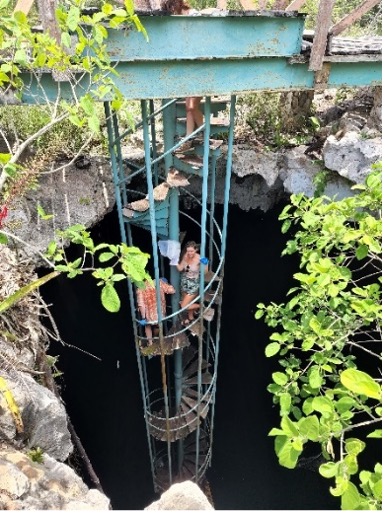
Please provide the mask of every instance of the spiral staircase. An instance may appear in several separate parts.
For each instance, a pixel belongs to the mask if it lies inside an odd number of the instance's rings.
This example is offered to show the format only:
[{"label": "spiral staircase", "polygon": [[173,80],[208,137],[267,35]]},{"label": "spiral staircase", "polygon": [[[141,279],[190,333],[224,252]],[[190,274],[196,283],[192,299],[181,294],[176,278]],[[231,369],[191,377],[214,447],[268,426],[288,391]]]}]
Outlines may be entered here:
[{"label": "spiral staircase", "polygon": [[[214,216],[214,204],[211,211],[210,229],[207,236],[210,259],[209,268],[204,277],[204,288],[196,300],[200,307],[194,320],[186,326],[183,321],[187,318],[187,310],[177,309],[174,303],[160,323],[161,329],[159,335],[155,334],[149,346],[141,326],[134,324],[137,344],[138,360],[143,388],[143,400],[155,491],[164,491],[174,482],[186,479],[192,479],[199,483],[211,461],[212,443],[212,427],[214,412],[223,272],[222,233]],[[207,120],[209,108],[209,123],[205,122],[205,129],[191,140],[191,149],[181,152],[179,146],[185,141],[186,125],[185,100],[172,100],[167,112],[163,113],[164,157],[165,166],[157,171],[156,184],[138,199],[138,191],[134,189],[131,201],[127,175],[127,162],[123,162],[120,146],[114,149],[120,173],[115,175],[115,186],[121,191],[118,206],[120,220],[128,234],[127,243],[132,241],[131,227],[139,228],[151,233],[153,239],[154,224],[157,240],[172,238],[170,225],[172,221],[172,193],[187,195],[203,209],[203,191],[201,201],[188,191],[191,177],[201,177],[202,185],[209,180],[212,188],[215,183],[217,170],[217,161],[223,150],[224,137],[228,137],[230,122],[223,114],[228,108],[228,100],[209,98],[207,108],[205,100],[200,103]],[[154,387],[148,383],[148,364],[153,366],[155,357],[160,357],[163,377],[167,376],[167,386]],[[131,174],[146,175],[146,169],[128,164]],[[153,138],[150,148],[145,149],[153,157],[158,141]],[[172,384],[170,377],[172,371],[181,378]],[[135,294],[131,290],[131,297],[135,302]],[[178,216],[187,215],[180,210]],[[152,161],[161,160],[162,155]],[[114,136],[120,141],[119,133]]]}]

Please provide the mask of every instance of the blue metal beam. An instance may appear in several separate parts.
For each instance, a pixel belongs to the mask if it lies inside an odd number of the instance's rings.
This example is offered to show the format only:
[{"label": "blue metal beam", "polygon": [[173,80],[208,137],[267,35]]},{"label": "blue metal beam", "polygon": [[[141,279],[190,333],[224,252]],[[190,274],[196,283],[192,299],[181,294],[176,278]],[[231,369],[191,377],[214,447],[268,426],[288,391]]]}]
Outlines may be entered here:
[{"label": "blue metal beam", "polygon": [[[114,80],[124,97],[139,100],[144,99],[237,94],[246,92],[276,90],[310,89],[314,87],[315,73],[308,70],[308,62],[298,59],[301,46],[304,17],[298,14],[290,16],[259,15],[249,16],[147,16],[142,19],[151,40],[146,42],[142,34],[132,29],[120,30],[109,30],[107,49],[119,75]],[[381,84],[381,62],[356,55],[353,62],[346,62],[346,56],[339,63],[336,55],[330,63],[329,83],[324,87],[336,87],[343,85],[356,87]],[[58,97],[71,100],[75,93],[78,98],[88,90],[89,81],[85,75],[73,91],[67,82],[56,83],[49,73],[42,72],[40,82],[28,72],[21,77],[26,85],[21,101],[28,104],[45,103],[47,98],[53,102]]]},{"label": "blue metal beam", "polygon": [[136,61],[163,61],[179,59],[244,58],[267,56],[288,56],[298,54],[301,49],[301,43],[304,24],[304,15],[298,14],[292,16],[216,16],[146,16],[141,18],[150,39],[147,44],[142,34],[133,29],[123,30],[109,30],[109,36],[106,42],[108,52],[114,62],[121,61],[129,62]]},{"label": "blue metal beam", "polygon": [[[281,58],[260,58],[233,60],[146,62],[121,63],[116,66],[120,76],[115,78],[115,83],[126,98],[137,99],[216,95],[258,91],[301,89],[313,89],[314,72],[308,71],[307,64],[289,64],[287,58]],[[381,84],[382,65],[380,61],[371,62],[332,63],[329,79],[328,87],[337,87],[343,85],[358,87]],[[58,96],[70,100],[73,92],[67,83],[60,83],[60,94],[58,84],[53,81],[50,75],[46,73],[41,82],[47,97],[53,102]],[[31,86],[23,93],[22,102],[28,104],[45,103],[45,97],[40,93],[38,85],[33,77],[25,74],[21,77]],[[81,86],[76,89],[77,96],[81,96],[84,90]]]}]

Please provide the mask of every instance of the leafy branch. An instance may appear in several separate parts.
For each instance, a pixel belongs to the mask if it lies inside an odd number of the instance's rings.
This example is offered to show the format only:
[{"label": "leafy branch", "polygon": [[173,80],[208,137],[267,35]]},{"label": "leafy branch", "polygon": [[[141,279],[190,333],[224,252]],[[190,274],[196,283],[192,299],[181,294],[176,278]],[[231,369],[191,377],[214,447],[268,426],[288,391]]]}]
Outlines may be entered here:
[{"label": "leafy branch", "polygon": [[378,462],[372,470],[360,470],[357,456],[365,450],[367,443],[359,438],[345,438],[345,433],[354,431],[367,438],[381,438],[382,434],[380,428],[368,433],[366,429],[382,420],[382,382],[380,374],[360,368],[362,364],[362,352],[374,360],[383,359],[380,351],[382,310],[381,302],[381,164],[374,166],[364,185],[355,186],[357,194],[339,201],[324,197],[307,199],[303,194],[291,196],[291,203],[284,208],[280,216],[283,233],[293,229],[293,235],[282,254],[300,253],[300,272],[293,274],[299,285],[288,291],[289,300],[286,304],[257,304],[256,319],[264,318],[267,325],[275,329],[265,350],[266,357],[280,356],[281,371],[274,372],[268,389],[273,395],[273,402],[278,405],[281,418],[280,428],[272,428],[269,435],[275,437],[275,450],[280,464],[288,468],[295,468],[299,458],[308,442],[319,444],[326,463],[320,466],[321,476],[334,479],[335,484],[330,493],[341,498],[341,509],[381,509],[381,487],[382,467]]}]

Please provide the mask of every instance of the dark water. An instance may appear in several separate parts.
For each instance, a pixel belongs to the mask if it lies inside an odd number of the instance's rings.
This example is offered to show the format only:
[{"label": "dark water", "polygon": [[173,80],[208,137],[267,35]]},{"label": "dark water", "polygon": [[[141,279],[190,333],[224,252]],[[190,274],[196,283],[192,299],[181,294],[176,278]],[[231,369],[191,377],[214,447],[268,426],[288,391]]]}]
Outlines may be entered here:
[{"label": "dark water", "polygon": [[[242,510],[276,509],[280,510],[325,509],[338,509],[338,503],[328,492],[329,482],[314,472],[303,469],[288,470],[279,466],[273,448],[273,439],[266,436],[270,429],[279,423],[278,411],[272,404],[271,395],[265,390],[277,362],[265,359],[264,350],[269,334],[262,321],[254,321],[255,305],[260,301],[283,301],[287,290],[292,286],[291,277],[296,268],[296,259],[280,256],[285,243],[277,217],[282,207],[265,214],[256,211],[245,213],[235,207],[230,207],[229,232],[226,260],[221,342],[215,419],[213,460],[208,475],[216,509]],[[121,296],[126,298],[119,314],[109,314],[100,306],[99,290],[90,278],[81,277],[74,280],[61,279],[46,285],[43,291],[46,300],[53,303],[52,310],[64,340],[96,355],[101,361],[73,349],[53,344],[50,353],[60,355],[59,366],[64,374],[60,381],[68,412],[114,509],[142,509],[157,497],[153,491],[136,360],[133,344],[126,285],[121,283]],[[119,242],[117,216],[112,213],[92,232],[95,239]],[[161,372],[154,358],[150,363],[154,372]]]}]

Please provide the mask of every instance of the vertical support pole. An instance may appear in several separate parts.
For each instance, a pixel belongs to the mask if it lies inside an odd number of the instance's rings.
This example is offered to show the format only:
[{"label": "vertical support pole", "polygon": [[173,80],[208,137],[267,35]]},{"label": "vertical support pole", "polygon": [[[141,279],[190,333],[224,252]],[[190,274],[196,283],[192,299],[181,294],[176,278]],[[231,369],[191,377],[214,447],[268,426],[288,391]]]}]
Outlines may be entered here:
[{"label": "vertical support pole", "polygon": [[222,236],[221,257],[224,258],[226,249],[227,236],[228,216],[228,209],[230,192],[231,178],[232,160],[233,144],[234,134],[235,114],[235,110],[236,96],[232,94],[231,98],[230,113],[230,122],[228,142],[228,151],[226,167],[225,183],[224,194],[224,204],[223,223]]},{"label": "vertical support pole", "polygon": [[[170,198],[169,239],[179,241],[180,228],[179,223],[179,190],[175,187],[170,190]],[[163,111],[164,150],[174,147],[176,109],[175,102]],[[174,353],[174,381],[175,409],[176,415],[179,412],[181,403],[183,370],[182,361],[182,350],[176,350]],[[170,280],[175,289],[175,293],[171,298],[172,311],[175,312],[180,308],[179,304],[180,298],[180,276],[179,272],[175,266],[170,266]],[[180,472],[182,465],[184,456],[183,439],[177,440],[177,471]],[[173,161],[172,153],[164,157],[166,173],[171,169]],[[173,324],[175,325],[177,321],[177,317],[173,317]],[[162,104],[166,104],[169,100],[164,100]]]},{"label": "vertical support pole", "polygon": [[[231,95],[230,116],[230,122],[228,142],[228,154],[227,159],[225,180],[224,197],[224,208],[222,233],[221,256],[223,259],[223,265],[221,273],[222,280],[221,281],[219,293],[222,295],[223,287],[224,259],[226,249],[228,218],[228,208],[230,192],[232,164],[232,158],[234,134],[235,116],[235,111],[236,95]],[[212,396],[211,424],[210,437],[210,446],[212,452],[215,409],[215,402],[219,352],[219,337],[221,325],[221,314],[222,308],[218,309],[215,349],[214,367],[213,371],[214,381]]]},{"label": "vertical support pole", "polygon": [[[115,137],[115,141],[119,141],[115,143],[116,151],[116,163],[118,170],[118,174],[121,182],[124,178],[123,161],[120,141],[119,134],[119,130],[118,121],[116,113],[111,111],[111,108],[110,111],[112,118],[113,126]],[[122,197],[125,204],[127,203],[127,194],[126,185],[123,183],[121,191]]]},{"label": "vertical support pole", "polygon": [[[154,112],[154,101],[152,100],[151,99],[149,103],[150,107],[151,121],[150,120],[151,132],[151,141],[152,151],[151,156],[152,160],[155,160],[157,156],[156,138],[155,121],[155,117],[153,116]],[[157,186],[159,182],[158,171],[158,163],[156,162],[153,167],[154,169],[154,180],[155,186]]]},{"label": "vertical support pole", "polygon": [[[142,364],[137,329],[135,329],[135,306],[133,284],[127,279],[131,315],[137,362],[139,373],[143,405],[144,409],[148,448],[149,448],[151,470],[153,479],[154,492],[155,490],[155,483],[154,479],[155,475],[154,462],[154,447],[149,430],[149,424],[148,413],[149,409],[148,398],[148,383],[144,372],[145,366]],[[122,203],[121,190],[119,184],[119,177],[117,164],[116,160],[116,134],[114,134],[114,127],[112,121],[112,115],[110,106],[108,102],[104,102],[105,116],[106,118],[109,147],[115,192],[120,230],[122,242],[127,244],[132,245],[132,241],[130,228],[128,226],[126,235],[125,225],[122,212]],[[120,140],[117,144],[120,145]]]},{"label": "vertical support pole", "polygon": [[159,330],[159,339],[161,351],[161,363],[163,391],[166,419],[167,444],[169,479],[170,486],[172,483],[172,471],[171,448],[169,418],[169,402],[167,382],[167,378],[164,349],[163,326],[160,294],[159,271],[159,262],[157,244],[157,236],[153,188],[151,162],[150,144],[148,128],[147,105],[146,101],[142,99],[141,104],[143,127],[143,134],[145,154],[145,163],[149,202],[150,222],[151,230],[152,248],[154,263],[156,291],[157,311]]},{"label": "vertical support pole", "polygon": [[[201,256],[205,256],[206,250],[206,234],[207,212],[208,183],[209,167],[210,122],[211,108],[211,97],[205,96],[204,117],[205,121],[204,138],[203,169],[202,172],[202,200],[201,223],[201,231],[200,252]],[[200,263],[200,275],[199,294],[201,298],[200,303],[200,330],[198,350],[197,408],[196,411],[198,420],[196,434],[195,471],[195,481],[198,483],[200,444],[200,422],[202,387],[202,363],[203,341],[203,309],[204,287],[204,273],[205,265]]]}]

